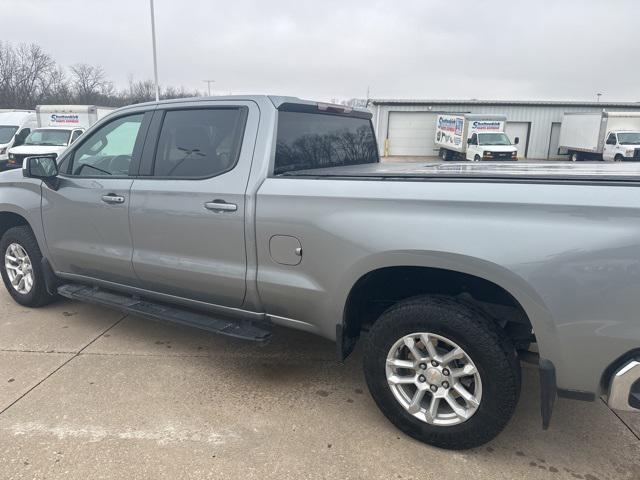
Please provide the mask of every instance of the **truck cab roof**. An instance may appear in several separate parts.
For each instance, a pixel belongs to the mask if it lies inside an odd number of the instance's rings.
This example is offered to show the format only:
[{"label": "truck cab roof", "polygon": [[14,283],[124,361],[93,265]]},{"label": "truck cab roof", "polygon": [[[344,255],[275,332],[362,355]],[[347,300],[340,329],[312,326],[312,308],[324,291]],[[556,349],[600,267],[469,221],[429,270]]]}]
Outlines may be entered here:
[{"label": "truck cab roof", "polygon": [[299,111],[317,111],[323,113],[329,113],[358,116],[362,117],[371,118],[372,114],[368,109],[356,108],[344,105],[313,101],[290,96],[262,95],[234,95],[202,97],[193,97],[155,101],[147,102],[123,107],[119,110],[131,109],[156,105],[168,105],[182,103],[191,103],[217,101],[252,101],[260,104],[267,102],[273,105],[277,110],[292,109]]}]

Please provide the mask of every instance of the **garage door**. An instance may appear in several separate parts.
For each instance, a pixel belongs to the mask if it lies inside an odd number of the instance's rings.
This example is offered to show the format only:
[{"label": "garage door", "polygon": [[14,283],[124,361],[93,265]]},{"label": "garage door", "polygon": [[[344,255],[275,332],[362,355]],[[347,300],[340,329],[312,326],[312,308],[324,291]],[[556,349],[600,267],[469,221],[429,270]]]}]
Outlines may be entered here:
[{"label": "garage door", "polygon": [[436,115],[433,113],[417,112],[389,112],[388,141],[388,154],[394,156],[432,156],[437,155],[437,150],[435,147],[435,125]]},{"label": "garage door", "polygon": [[527,155],[528,139],[530,127],[530,122],[507,122],[505,129],[505,133],[508,135],[512,142],[515,142],[515,138],[519,138],[519,142],[516,146],[518,153],[518,158],[525,158]]}]

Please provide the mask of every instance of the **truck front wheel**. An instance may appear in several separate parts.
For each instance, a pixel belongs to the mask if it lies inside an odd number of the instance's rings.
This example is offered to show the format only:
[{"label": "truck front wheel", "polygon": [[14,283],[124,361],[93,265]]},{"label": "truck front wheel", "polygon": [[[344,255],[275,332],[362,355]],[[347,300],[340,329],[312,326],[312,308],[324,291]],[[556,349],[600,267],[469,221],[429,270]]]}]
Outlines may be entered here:
[{"label": "truck front wheel", "polygon": [[519,397],[520,385],[520,367],[514,347],[501,329],[482,311],[470,304],[446,296],[420,296],[399,303],[389,309],[375,322],[368,336],[365,347],[364,370],[369,390],[380,409],[393,424],[409,436],[436,447],[452,449],[465,449],[479,446],[494,438],[505,426],[513,414]]},{"label": "truck front wheel", "polygon": [[47,292],[41,263],[42,257],[36,238],[28,226],[18,226],[8,229],[0,240],[0,252],[4,255],[4,264],[0,274],[9,293],[17,303],[29,307],[39,307],[51,302],[55,297]]}]

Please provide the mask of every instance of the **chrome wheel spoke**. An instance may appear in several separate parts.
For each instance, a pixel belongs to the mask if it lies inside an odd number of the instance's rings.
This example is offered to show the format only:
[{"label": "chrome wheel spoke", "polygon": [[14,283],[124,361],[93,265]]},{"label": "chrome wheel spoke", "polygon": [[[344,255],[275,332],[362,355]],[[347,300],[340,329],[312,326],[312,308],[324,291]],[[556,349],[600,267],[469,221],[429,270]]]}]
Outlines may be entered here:
[{"label": "chrome wheel spoke", "polygon": [[415,393],[410,403],[407,408],[408,412],[413,414],[418,413],[421,409],[421,403],[426,391],[418,389]]},{"label": "chrome wheel spoke", "polygon": [[469,406],[476,408],[479,406],[479,403],[475,396],[468,391],[462,384],[458,382],[453,387],[456,392],[462,397]]},{"label": "chrome wheel spoke", "polygon": [[444,399],[449,405],[455,414],[460,418],[466,420],[468,417],[467,413],[467,409],[466,409],[457,402],[450,392],[445,395]]},{"label": "chrome wheel spoke", "polygon": [[395,358],[390,358],[392,359],[387,359],[387,365],[398,368],[401,368],[414,370],[414,364],[412,361]]},{"label": "chrome wheel spoke", "polygon": [[432,395],[428,410],[427,410],[426,414],[426,418],[428,422],[432,422],[437,418],[438,410],[441,398]]},{"label": "chrome wheel spoke", "polygon": [[455,348],[443,356],[442,355],[442,360],[441,360],[443,364],[447,364],[453,360],[456,359],[460,359],[464,357],[465,355],[464,351],[459,347],[455,347]]},{"label": "chrome wheel spoke", "polygon": [[396,385],[400,385],[413,384],[415,383],[415,378],[412,376],[403,376],[393,375],[389,377],[388,376],[388,381]]},{"label": "chrome wheel spoke", "polygon": [[470,364],[467,364],[463,366],[465,367],[450,370],[450,374],[453,378],[457,378],[467,376],[473,375],[473,374],[477,373],[477,371],[474,365]]},{"label": "chrome wheel spoke", "polygon": [[431,339],[431,337],[427,334],[422,334],[421,337],[422,343],[424,344],[428,354],[430,360],[436,359],[438,356],[437,351],[434,344]]},{"label": "chrome wheel spoke", "polygon": [[416,345],[415,339],[410,336],[408,336],[404,338],[404,344],[409,350],[413,356],[416,361],[422,358],[422,354],[419,351]]}]

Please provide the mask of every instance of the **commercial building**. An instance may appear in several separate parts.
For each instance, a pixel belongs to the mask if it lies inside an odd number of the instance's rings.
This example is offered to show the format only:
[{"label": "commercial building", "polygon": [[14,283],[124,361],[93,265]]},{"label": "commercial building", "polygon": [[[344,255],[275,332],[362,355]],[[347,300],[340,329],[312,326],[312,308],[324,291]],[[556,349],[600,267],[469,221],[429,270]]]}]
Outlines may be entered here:
[{"label": "commercial building", "polygon": [[563,157],[558,154],[558,142],[563,114],[567,112],[597,112],[602,110],[615,111],[640,111],[640,103],[555,101],[495,101],[473,100],[423,100],[375,99],[370,102],[369,107],[373,112],[373,122],[379,144],[380,156],[438,156],[438,149],[435,145],[436,114],[446,112],[485,114],[501,114],[507,117],[506,132],[512,140],[519,136],[518,152],[520,158],[543,159],[559,159]]}]

